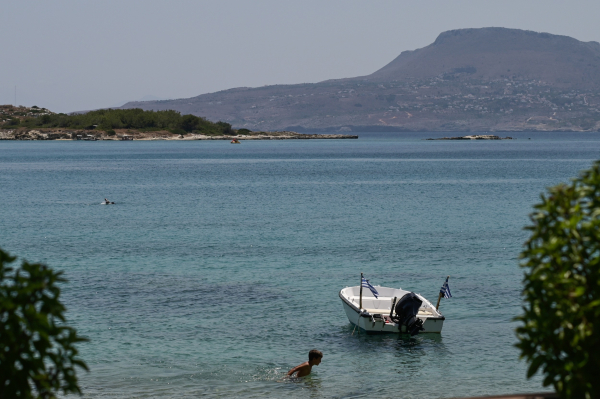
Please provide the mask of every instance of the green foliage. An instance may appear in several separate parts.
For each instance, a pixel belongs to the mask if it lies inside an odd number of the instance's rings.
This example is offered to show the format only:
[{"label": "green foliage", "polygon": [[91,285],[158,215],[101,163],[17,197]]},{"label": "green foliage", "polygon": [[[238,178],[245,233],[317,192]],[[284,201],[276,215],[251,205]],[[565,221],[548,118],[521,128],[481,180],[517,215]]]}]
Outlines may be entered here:
[{"label": "green foliage", "polygon": [[223,135],[230,135],[234,134],[234,132],[231,125],[227,123],[219,121],[216,124],[218,128]]},{"label": "green foliage", "polygon": [[585,171],[569,185],[563,184],[550,188],[548,196],[542,195],[540,204],[535,205],[535,211],[530,217],[533,224],[525,229],[532,231],[522,255],[522,266],[526,269],[523,294],[526,302],[523,315],[516,318],[523,323],[517,330],[521,355],[529,361],[528,378],[541,369],[545,377],[544,386],[552,385],[562,398],[600,398],[600,301],[600,162],[596,162],[590,170]]},{"label": "green foliage", "polygon": [[182,115],[178,112],[173,110],[161,111],[145,111],[141,109],[107,109],[94,111],[83,114],[74,114],[70,115],[62,114],[43,115],[38,117],[31,117],[24,119],[21,123],[24,127],[39,128],[49,128],[96,129],[107,131],[111,129],[133,129],[147,131],[166,130],[184,135],[191,132],[215,135],[232,134],[233,131],[230,124],[223,122],[213,123],[203,118],[192,115]]},{"label": "green foliage", "polygon": [[74,344],[87,340],[77,335],[74,329],[65,325],[65,308],[59,299],[60,289],[56,284],[67,281],[61,277],[62,272],[56,272],[44,265],[25,262],[16,270],[8,266],[16,259],[0,249],[0,349],[0,398],[55,398],[55,394],[60,391],[64,393],[81,393],[75,371],[76,366],[87,370],[86,364],[77,358],[78,352]]},{"label": "green foliage", "polygon": [[247,135],[251,133],[251,130],[244,128],[240,129],[238,129],[237,132],[238,135]]},{"label": "green foliage", "polygon": [[186,132],[190,132],[194,130],[200,121],[200,118],[197,117],[193,115],[188,114],[181,117],[180,128]]},{"label": "green foliage", "polygon": [[7,121],[6,125],[14,127],[15,126],[19,126],[21,122],[18,118],[13,118]]},{"label": "green foliage", "polygon": [[109,130],[106,130],[107,135],[110,136],[115,136],[116,134],[117,133],[113,130],[111,129],[107,129]]}]

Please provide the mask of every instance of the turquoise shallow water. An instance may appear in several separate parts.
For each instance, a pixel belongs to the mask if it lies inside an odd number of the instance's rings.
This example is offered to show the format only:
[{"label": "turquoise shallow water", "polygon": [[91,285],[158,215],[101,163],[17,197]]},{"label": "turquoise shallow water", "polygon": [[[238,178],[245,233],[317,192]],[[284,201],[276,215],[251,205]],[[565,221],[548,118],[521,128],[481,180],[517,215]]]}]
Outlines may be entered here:
[{"label": "turquoise shallow water", "polygon": [[[81,345],[81,352],[92,372],[81,374],[81,385],[87,398],[302,397],[382,397],[427,398],[543,391],[540,376],[526,381],[526,364],[518,360],[512,318],[520,312],[521,273],[516,260],[526,238],[527,215],[545,187],[567,181],[600,156],[599,135],[520,133],[511,141],[442,142],[422,140],[437,134],[418,134],[361,134],[359,140],[256,141],[233,146],[226,142],[0,142],[0,246],[13,254],[63,270],[70,282],[63,287],[70,321],[91,342]],[[447,318],[442,334],[412,337],[353,335],[337,293],[343,287],[358,284],[361,271],[375,284],[414,290],[433,300],[448,273],[454,298],[442,301],[441,309]],[[305,381],[281,381],[287,370],[304,360],[312,347],[324,351],[323,363]],[[105,197],[118,203],[114,206],[98,205]]]}]

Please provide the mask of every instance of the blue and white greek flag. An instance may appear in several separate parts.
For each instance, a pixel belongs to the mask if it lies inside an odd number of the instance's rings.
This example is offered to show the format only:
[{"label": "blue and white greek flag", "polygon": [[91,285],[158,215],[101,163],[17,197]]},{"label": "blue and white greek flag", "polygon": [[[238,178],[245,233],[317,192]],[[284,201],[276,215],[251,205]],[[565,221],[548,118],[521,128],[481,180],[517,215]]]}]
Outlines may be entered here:
[{"label": "blue and white greek flag", "polygon": [[447,277],[446,280],[442,286],[440,290],[440,292],[443,296],[445,298],[451,298],[452,296],[449,288],[448,281],[449,277]]},{"label": "blue and white greek flag", "polygon": [[379,294],[377,290],[370,284],[369,280],[368,280],[363,277],[362,278],[362,287],[367,288],[369,288],[373,295],[374,295],[377,299]]}]

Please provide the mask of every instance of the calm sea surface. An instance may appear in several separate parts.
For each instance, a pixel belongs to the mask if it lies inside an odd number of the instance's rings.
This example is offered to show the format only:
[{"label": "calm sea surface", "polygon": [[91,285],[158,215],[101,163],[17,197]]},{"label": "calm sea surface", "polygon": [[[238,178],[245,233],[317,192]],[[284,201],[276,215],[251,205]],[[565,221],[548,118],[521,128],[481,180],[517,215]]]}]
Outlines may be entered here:
[{"label": "calm sea surface", "polygon": [[[512,141],[443,142],[422,140],[439,134],[368,134],[357,140],[258,141],[232,145],[226,141],[162,142],[0,142],[0,247],[30,261],[42,261],[64,272],[70,282],[62,287],[70,323],[91,341],[79,347],[92,372],[79,374],[86,398],[307,397],[321,398],[378,397],[428,398],[544,391],[539,376],[526,380],[526,364],[518,359],[513,318],[520,313],[521,272],[517,259],[527,235],[528,215],[546,187],[567,181],[600,157],[600,134],[517,133]],[[415,337],[353,335],[337,294],[341,288],[358,284],[361,271],[375,284],[413,290],[434,301],[447,274],[454,297],[443,301],[440,308],[447,318],[441,335],[422,335]],[[309,378],[299,381],[282,380],[288,369],[306,360],[309,349],[323,350],[324,359]],[[105,197],[117,203],[113,206],[99,205]]]}]

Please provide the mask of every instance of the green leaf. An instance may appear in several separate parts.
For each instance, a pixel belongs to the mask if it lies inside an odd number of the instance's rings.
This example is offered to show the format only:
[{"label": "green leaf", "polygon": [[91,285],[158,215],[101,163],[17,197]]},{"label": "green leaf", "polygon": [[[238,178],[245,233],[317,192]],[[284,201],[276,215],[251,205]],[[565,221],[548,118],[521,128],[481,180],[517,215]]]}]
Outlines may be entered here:
[{"label": "green leaf", "polygon": [[530,234],[519,257],[521,267],[525,270],[523,295],[525,302],[521,315],[514,319],[520,323],[516,331],[520,356],[529,362],[527,377],[531,378],[540,369],[544,377],[544,386],[553,385],[562,398],[600,398],[600,379],[597,374],[600,369],[600,284],[600,162],[595,162],[591,169],[583,172],[569,184],[561,184],[550,188],[540,196],[541,202],[533,206],[534,211],[530,216],[531,225],[524,227]]},{"label": "green leaf", "polygon": [[0,249],[0,314],[4,319],[3,328],[0,332],[0,348],[9,348],[0,352],[0,398],[54,398],[57,392],[67,393],[81,393],[74,367],[88,370],[87,365],[77,357],[78,352],[74,344],[87,340],[78,336],[74,329],[62,324],[65,320],[65,308],[59,300],[60,290],[56,283],[67,281],[60,277],[63,272],[56,272],[44,265],[24,262],[19,269],[7,266],[16,260]]}]

